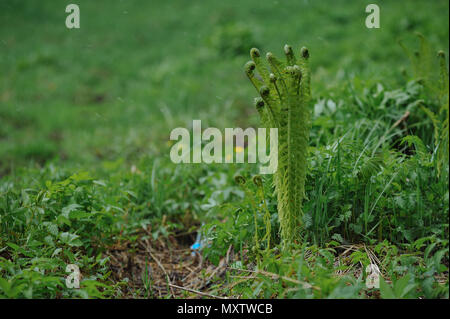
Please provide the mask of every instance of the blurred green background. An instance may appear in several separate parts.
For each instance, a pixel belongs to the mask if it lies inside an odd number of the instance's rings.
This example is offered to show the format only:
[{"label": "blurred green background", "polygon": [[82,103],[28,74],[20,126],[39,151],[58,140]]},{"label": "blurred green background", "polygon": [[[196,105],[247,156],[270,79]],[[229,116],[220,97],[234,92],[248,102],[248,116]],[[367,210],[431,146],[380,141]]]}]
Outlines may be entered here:
[{"label": "blurred green background", "polygon": [[448,1],[377,1],[381,11],[381,29],[365,28],[365,6],[374,1],[265,1],[235,0],[185,1],[181,0],[159,1],[97,1],[77,0],[81,13],[81,29],[68,30],[65,25],[65,6],[73,1],[0,1],[0,176],[11,174],[17,167],[42,165],[52,161],[65,166],[85,166],[119,158],[131,161],[143,155],[156,156],[168,154],[168,140],[170,132],[176,126],[190,126],[193,119],[201,119],[205,125],[243,127],[259,123],[251,102],[255,93],[243,73],[242,66],[249,59],[248,51],[252,46],[281,55],[283,45],[288,42],[297,50],[304,45],[310,48],[313,73],[313,96],[332,95],[344,81],[358,79],[369,83],[382,82],[389,86],[401,80],[403,70],[409,68],[409,63],[397,41],[402,38],[406,44],[417,43],[413,32],[420,31],[434,47],[448,52]]}]

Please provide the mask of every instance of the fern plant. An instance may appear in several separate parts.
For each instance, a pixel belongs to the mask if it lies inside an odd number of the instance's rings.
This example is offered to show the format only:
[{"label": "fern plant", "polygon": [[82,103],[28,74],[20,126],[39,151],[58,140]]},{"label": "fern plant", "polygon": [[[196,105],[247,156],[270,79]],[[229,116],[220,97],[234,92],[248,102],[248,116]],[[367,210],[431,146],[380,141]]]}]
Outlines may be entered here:
[{"label": "fern plant", "polygon": [[[264,241],[266,245],[266,251],[270,250],[271,244],[271,218],[270,214],[264,194],[263,183],[262,179],[258,174],[252,178],[254,186],[256,186],[256,191],[252,191],[248,184],[247,180],[241,175],[235,176],[235,180],[243,189],[253,212],[254,224],[254,245],[252,250],[255,252],[260,252],[260,246]],[[263,219],[265,228],[265,232],[264,236],[260,240],[259,236],[258,213],[263,214]]]},{"label": "fern plant", "polygon": [[302,202],[305,196],[305,183],[307,163],[307,151],[310,127],[310,72],[308,63],[309,55],[308,49],[304,47],[300,50],[300,57],[296,58],[291,45],[285,45],[284,49],[286,57],[285,61],[278,60],[270,51],[266,56],[266,61],[262,58],[259,50],[255,48],[250,50],[251,60],[245,66],[245,72],[261,97],[255,98],[255,104],[263,126],[267,128],[278,128],[278,168],[274,175],[274,182],[278,203],[278,213],[280,224],[280,230],[283,246],[299,240],[302,217]]},{"label": "fern plant", "polygon": [[400,44],[408,56],[412,65],[414,78],[422,84],[428,97],[432,98],[436,107],[432,108],[424,103],[419,104],[420,108],[431,120],[434,128],[434,148],[433,157],[436,164],[438,175],[446,179],[448,175],[449,147],[449,80],[445,54],[442,50],[437,53],[438,63],[438,73],[435,61],[433,51],[425,37],[421,33],[416,33],[419,40],[419,49],[413,53],[400,41]]}]

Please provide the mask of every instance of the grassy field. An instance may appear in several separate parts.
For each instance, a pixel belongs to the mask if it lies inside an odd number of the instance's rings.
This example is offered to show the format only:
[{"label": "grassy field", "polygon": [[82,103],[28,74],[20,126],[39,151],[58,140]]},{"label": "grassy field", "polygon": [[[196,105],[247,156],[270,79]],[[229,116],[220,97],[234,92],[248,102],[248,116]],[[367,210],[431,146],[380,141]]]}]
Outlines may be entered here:
[{"label": "grassy field", "polygon": [[[448,158],[448,99],[447,56],[444,68],[439,68],[438,49],[448,55],[449,1],[380,1],[381,29],[365,28],[367,1],[253,1],[249,0],[207,1],[77,1],[81,12],[81,28],[69,30],[65,25],[67,1],[8,1],[0,2],[0,298],[161,298],[200,297],[193,290],[216,296],[258,298],[448,298],[449,223]],[[250,181],[258,171],[255,164],[208,165],[204,164],[175,165],[169,160],[171,130],[176,127],[191,128],[193,119],[202,119],[202,127],[258,127],[259,119],[253,103],[254,91],[243,70],[252,46],[282,57],[284,44],[309,47],[312,73],[312,120],[301,241],[288,251],[280,250],[276,198],[273,194],[271,175],[264,176],[262,190]],[[66,264],[78,264],[83,277],[80,290],[65,287]],[[366,288],[366,266],[377,263],[382,275],[379,289]],[[192,256],[190,247],[201,232],[205,248]],[[264,197],[268,210],[254,208],[253,202]],[[237,174],[249,181],[242,187],[234,181]]]}]

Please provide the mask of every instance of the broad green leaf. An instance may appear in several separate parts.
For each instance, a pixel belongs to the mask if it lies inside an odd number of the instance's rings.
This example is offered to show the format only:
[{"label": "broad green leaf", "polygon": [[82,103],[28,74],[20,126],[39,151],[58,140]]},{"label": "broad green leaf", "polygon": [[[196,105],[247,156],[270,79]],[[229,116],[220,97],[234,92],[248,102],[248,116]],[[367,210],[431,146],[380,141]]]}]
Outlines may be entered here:
[{"label": "broad green leaf", "polygon": [[395,299],[396,297],[395,293],[394,292],[390,286],[386,283],[384,279],[380,276],[380,293],[382,298],[385,299]]}]

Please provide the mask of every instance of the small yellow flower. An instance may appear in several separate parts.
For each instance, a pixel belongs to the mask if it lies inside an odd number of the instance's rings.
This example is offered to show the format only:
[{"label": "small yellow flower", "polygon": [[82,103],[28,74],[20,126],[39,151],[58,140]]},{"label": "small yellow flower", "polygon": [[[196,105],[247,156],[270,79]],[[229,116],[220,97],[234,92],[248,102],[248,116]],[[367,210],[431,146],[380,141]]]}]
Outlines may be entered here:
[{"label": "small yellow flower", "polygon": [[227,156],[226,154],[226,159],[227,161],[231,160],[232,157],[229,153]]},{"label": "small yellow flower", "polygon": [[238,153],[240,153],[244,151],[244,148],[240,146],[236,146],[235,148],[235,152]]}]

